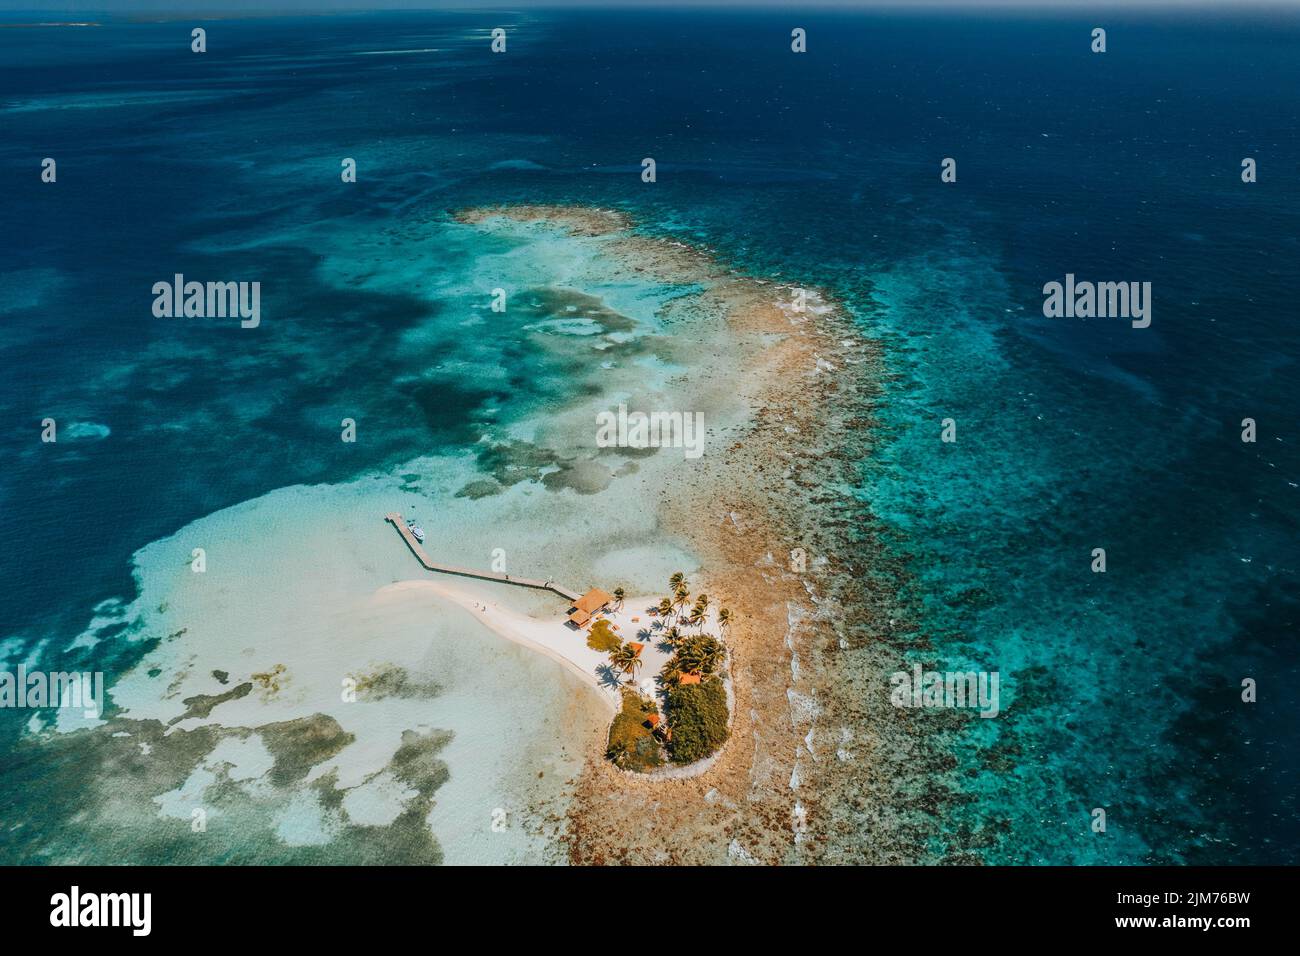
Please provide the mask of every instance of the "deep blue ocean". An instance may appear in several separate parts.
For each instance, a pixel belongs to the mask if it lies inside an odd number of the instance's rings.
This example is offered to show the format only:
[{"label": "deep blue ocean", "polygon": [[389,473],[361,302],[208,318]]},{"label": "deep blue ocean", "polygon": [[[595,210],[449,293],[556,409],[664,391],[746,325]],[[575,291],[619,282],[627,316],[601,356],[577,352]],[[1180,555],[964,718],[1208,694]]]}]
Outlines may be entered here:
[{"label": "deep blue ocean", "polygon": [[[131,553],[198,517],[288,484],[342,481],[364,468],[475,439],[468,421],[484,407],[546,403],[556,370],[517,376],[506,396],[454,377],[394,380],[426,358],[399,349],[402,331],[438,318],[419,285],[440,254],[400,240],[452,208],[489,203],[566,202],[625,208],[647,229],[706,245],[740,267],[828,288],[883,345],[888,370],[881,432],[863,440],[860,495],[890,528],[933,641],[926,660],[1002,673],[1005,713],[952,741],[966,800],[943,826],[980,837],[986,861],[1016,863],[1295,863],[1300,857],[1300,654],[1300,428],[1296,292],[1300,266],[1300,15],[1288,14],[954,15],[585,11],[352,15],[207,21],[208,53],[190,53],[190,22],[103,18],[95,28],[0,28],[0,570],[0,645],[7,660],[117,671],[142,653],[127,641],[66,649],[103,602],[132,598]],[[200,278],[263,277],[263,310],[292,318],[291,332],[261,338],[152,319],[150,286],[178,271]],[[1153,324],[1042,317],[1042,285],[1066,277],[1152,283]],[[321,272],[323,242],[336,253],[392,225],[389,291],[342,294]],[[369,422],[364,462],[342,443],[313,440],[345,406]],[[27,718],[0,712],[0,765]],[[77,425],[53,447],[39,442],[44,417]],[[338,189],[340,157],[358,159],[356,187]],[[1107,840],[1087,833],[1092,809],[1107,808]],[[508,53],[491,55],[486,31],[507,28]],[[449,335],[438,347],[449,362],[473,346]],[[33,813],[11,789],[0,818]],[[808,30],[808,54],[790,53],[791,27]],[[1089,52],[1092,27],[1108,29],[1107,53]],[[57,186],[41,183],[40,161],[57,158]],[[657,159],[657,183],[640,182],[641,158]],[[1258,160],[1258,182],[1241,182],[1242,158]],[[957,183],[939,181],[944,157],[957,159]],[[937,440],[945,418],[957,422],[958,442]],[[1258,702],[1241,702],[1244,678],[1257,681]],[[1256,420],[1257,442],[1241,441],[1243,418]],[[1097,547],[1107,551],[1106,574],[1089,569]]]}]

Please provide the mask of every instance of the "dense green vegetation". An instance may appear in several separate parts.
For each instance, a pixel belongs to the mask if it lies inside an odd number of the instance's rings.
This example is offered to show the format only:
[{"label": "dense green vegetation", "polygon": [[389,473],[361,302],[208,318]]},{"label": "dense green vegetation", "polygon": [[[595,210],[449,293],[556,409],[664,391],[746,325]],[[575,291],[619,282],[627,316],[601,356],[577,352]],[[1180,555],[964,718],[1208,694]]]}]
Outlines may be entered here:
[{"label": "dense green vegetation", "polygon": [[[659,675],[666,710],[654,728],[650,719],[659,717],[655,699],[646,699],[629,689],[624,689],[622,708],[610,727],[606,756],[622,769],[645,772],[661,765],[666,757],[676,764],[689,764],[714,755],[729,737],[727,695],[722,676],[728,654],[720,638],[704,632],[712,603],[707,594],[698,594],[693,601],[685,575],[678,571],[668,580],[671,596],[662,598],[656,607],[658,620],[653,626],[661,643],[672,647],[672,656]],[[593,625],[587,644],[608,655],[611,669],[632,684],[643,661],[632,644],[623,644],[604,620]],[[721,607],[716,615],[719,630],[727,630],[734,620],[730,610]],[[620,605],[626,592],[620,587],[614,593]]]},{"label": "dense green vegetation", "polygon": [[728,738],[728,712],[725,686],[717,677],[706,679],[701,684],[671,685],[667,693],[667,717],[672,733],[668,751],[673,762],[681,764],[691,763],[704,758],[715,752]]},{"label": "dense green vegetation", "polygon": [[711,635],[701,634],[680,639],[675,645],[676,649],[673,656],[663,670],[662,675],[665,681],[673,682],[679,680],[682,674],[697,673],[706,677],[718,673],[726,659],[726,650],[719,640]]},{"label": "dense green vegetation", "polygon": [[654,702],[645,700],[632,691],[624,690],[622,709],[610,726],[606,756],[623,769],[641,772],[652,770],[663,763],[662,749],[660,743],[646,723],[650,715],[658,712]]}]

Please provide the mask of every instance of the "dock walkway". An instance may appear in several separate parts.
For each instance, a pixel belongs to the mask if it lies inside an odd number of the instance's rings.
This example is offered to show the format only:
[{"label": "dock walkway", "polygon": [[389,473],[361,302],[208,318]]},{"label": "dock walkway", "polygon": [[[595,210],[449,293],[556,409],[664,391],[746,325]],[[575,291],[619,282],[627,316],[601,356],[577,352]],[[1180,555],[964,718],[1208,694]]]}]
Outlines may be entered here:
[{"label": "dock walkway", "polygon": [[543,581],[532,579],[512,577],[504,573],[487,571],[480,571],[435,563],[428,556],[410,530],[403,516],[397,513],[388,513],[385,519],[395,527],[419,562],[428,570],[444,573],[551,591],[571,601],[577,601],[582,595],[549,580]]}]

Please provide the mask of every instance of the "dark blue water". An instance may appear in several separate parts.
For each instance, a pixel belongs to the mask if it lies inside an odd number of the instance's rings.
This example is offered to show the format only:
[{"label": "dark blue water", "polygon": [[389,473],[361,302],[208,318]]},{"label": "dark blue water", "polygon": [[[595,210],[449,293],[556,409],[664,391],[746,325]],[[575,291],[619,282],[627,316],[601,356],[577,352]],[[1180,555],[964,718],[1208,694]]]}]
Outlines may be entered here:
[{"label": "dark blue water", "polygon": [[[10,664],[29,655],[51,666],[127,667],[140,650],[112,643],[64,652],[101,600],[131,597],[131,552],[199,516],[286,484],[339,480],[380,462],[474,439],[466,427],[482,408],[547,399],[544,374],[494,395],[463,379],[394,387],[393,371],[425,360],[395,348],[401,334],[438,310],[413,287],[343,294],[321,273],[323,254],[390,230],[394,274],[411,276],[411,237],[450,208],[492,202],[576,202],[628,208],[649,228],[706,244],[744,267],[827,286],[884,345],[890,373],[882,433],[863,456],[860,496],[894,529],[912,575],[908,596],[933,639],[924,660],[1002,673],[1005,713],[952,738],[966,802],[943,823],[949,838],[996,862],[1295,862],[1297,850],[1297,573],[1296,284],[1300,229],[1299,18],[1279,15],[956,16],[582,12],[578,13],[380,15],[208,22],[208,54],[189,53],[189,23],[110,21],[91,29],[0,29],[0,245],[0,455],[0,557],[6,582],[0,632]],[[264,278],[263,309],[289,318],[272,337],[153,321],[149,287],[179,270],[198,278]],[[1153,283],[1153,325],[1041,317],[1041,287],[1065,276]],[[362,410],[372,424],[362,460],[332,434],[340,406]],[[110,428],[50,445],[38,442],[44,417]],[[358,158],[359,183],[338,188],[341,156]],[[487,29],[509,28],[508,54],[488,53]],[[788,52],[792,25],[809,30],[809,54]],[[1106,25],[1110,51],[1089,53],[1089,31]],[[43,156],[58,158],[58,184],[38,180]],[[940,183],[939,162],[957,158],[958,183]],[[1259,160],[1259,182],[1240,182],[1244,156]],[[658,160],[658,183],[639,181],[644,156]],[[1258,680],[1259,702],[1240,701],[1242,678]],[[943,418],[957,421],[959,441],[938,442]],[[1095,547],[1107,549],[1107,573],[1090,572]],[[1088,829],[1096,807],[1107,809],[1107,833]],[[1258,422],[1257,443],[1239,440],[1245,417]],[[0,715],[3,748],[22,723]],[[450,335],[439,345],[451,360],[464,345]],[[432,47],[431,54],[357,55]]]}]

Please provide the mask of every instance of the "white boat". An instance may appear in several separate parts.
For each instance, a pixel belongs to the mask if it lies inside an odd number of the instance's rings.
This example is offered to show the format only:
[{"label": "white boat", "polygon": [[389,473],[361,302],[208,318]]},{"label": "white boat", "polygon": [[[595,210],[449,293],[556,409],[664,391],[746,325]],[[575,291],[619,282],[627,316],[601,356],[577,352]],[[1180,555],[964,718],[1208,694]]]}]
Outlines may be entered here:
[{"label": "white boat", "polygon": [[423,543],[425,536],[424,530],[412,522],[408,521],[408,527],[414,537],[418,542]]}]

